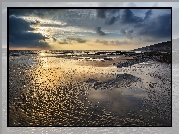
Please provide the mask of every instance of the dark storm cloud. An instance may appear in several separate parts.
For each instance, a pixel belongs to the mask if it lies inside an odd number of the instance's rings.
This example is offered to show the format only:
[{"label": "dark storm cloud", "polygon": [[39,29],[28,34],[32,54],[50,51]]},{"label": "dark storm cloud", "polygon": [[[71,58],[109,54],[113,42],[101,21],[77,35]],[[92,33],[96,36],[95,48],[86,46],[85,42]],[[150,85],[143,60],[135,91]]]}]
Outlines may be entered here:
[{"label": "dark storm cloud", "polygon": [[107,18],[105,24],[110,25],[114,24],[118,19],[120,17],[113,17],[115,16],[112,17],[108,19]]},{"label": "dark storm cloud", "polygon": [[[122,29],[120,31],[126,38],[131,39],[138,36],[150,36],[150,40],[151,38],[151,37],[155,40],[158,38],[170,38],[171,34],[171,14],[162,14],[154,18],[155,17],[151,17],[153,14],[153,10],[151,9],[144,12],[145,16],[143,17],[138,16],[135,14],[135,10],[125,9],[114,9],[116,10],[107,9],[101,10],[103,9],[98,9],[97,12],[97,17],[100,18],[104,19],[105,24],[107,25],[111,25],[118,24],[115,22],[119,22],[117,23],[122,26],[128,24],[130,24],[130,28],[134,29],[135,30]],[[101,27],[96,28],[96,32],[100,35],[104,35],[102,31],[101,32]]]},{"label": "dark storm cloud", "polygon": [[50,49],[50,47],[48,43],[43,41],[38,42],[40,41],[38,40],[18,40],[17,38],[13,37],[9,39],[12,41],[9,41],[10,48],[11,47],[20,47],[33,48],[46,49]]},{"label": "dark storm cloud", "polygon": [[129,39],[133,39],[132,32],[133,34],[133,30],[129,30],[126,35],[127,38]]},{"label": "dark storm cloud", "polygon": [[123,29],[120,30],[120,31],[125,37],[129,39],[133,39],[132,32],[133,34],[133,30],[130,30],[126,31]]},{"label": "dark storm cloud", "polygon": [[96,12],[97,10],[96,14],[97,12],[97,17],[100,18],[104,19],[105,17],[106,19],[106,12],[110,9],[97,9]]},{"label": "dark storm cloud", "polygon": [[124,9],[122,13],[120,18],[120,22],[123,24],[127,24],[138,23],[143,21],[143,18],[141,17],[135,16],[131,10],[129,9]]},{"label": "dark storm cloud", "polygon": [[101,27],[96,27],[96,29],[95,29],[97,34],[99,34],[101,36],[107,35],[102,31],[101,32]]},{"label": "dark storm cloud", "polygon": [[120,32],[124,35],[126,35],[126,31],[123,29],[121,29]]},{"label": "dark storm cloud", "polygon": [[98,18],[104,19],[108,17],[108,16],[115,15],[117,13],[119,13],[120,9],[96,9],[96,13]]},{"label": "dark storm cloud", "polygon": [[171,14],[163,14],[165,15],[161,15],[155,18],[154,18],[147,22],[145,26],[140,28],[138,32],[139,35],[148,36],[155,38],[170,38],[171,36]]},{"label": "dark storm cloud", "polygon": [[11,35],[17,38],[19,40],[44,40],[49,38],[43,36],[41,36],[43,35],[39,33],[27,32],[21,32],[20,34],[20,32],[16,34]]},{"label": "dark storm cloud", "polygon": [[9,19],[9,40],[10,46],[17,47],[31,47],[29,48],[34,47],[42,47],[47,48],[48,46],[49,48],[48,43],[44,42],[39,42],[42,40],[48,39],[48,38],[39,33],[33,33],[33,31],[34,29],[30,27],[30,24],[24,20],[20,18],[18,18],[15,16],[10,16]]},{"label": "dark storm cloud", "polygon": [[97,17],[103,19],[107,20],[105,22],[106,25],[111,25],[115,23],[120,17],[119,15],[120,9],[97,9],[96,12],[97,10],[96,14],[97,12]]},{"label": "dark storm cloud", "polygon": [[129,35],[133,33],[133,30],[129,30],[127,33],[128,35],[129,33]]},{"label": "dark storm cloud", "polygon": [[105,24],[107,25],[111,25],[115,23],[116,22],[118,22],[122,24],[135,24],[135,25],[139,23],[141,23],[145,20],[149,19],[152,14],[152,10],[148,10],[145,14],[145,17],[144,18],[133,15],[135,14],[129,9],[122,9],[124,10],[120,9],[98,9],[96,10],[97,16],[98,18],[105,19]]},{"label": "dark storm cloud", "polygon": [[148,10],[145,14],[144,20],[147,20],[149,17],[150,19],[150,17],[152,14],[152,10]]},{"label": "dark storm cloud", "polygon": [[[136,16],[134,14],[130,9],[126,9],[122,10],[118,9],[119,10],[116,10],[112,12],[110,12],[110,15],[113,16],[109,18],[111,19],[106,19],[106,24],[110,25],[113,24],[118,21],[121,23],[119,24],[135,24],[142,23],[144,20],[144,18]],[[148,19],[151,15],[152,14],[150,10],[147,12],[146,13],[145,19]]]},{"label": "dark storm cloud", "polygon": [[35,14],[36,12],[36,10],[32,9],[10,9],[9,12],[9,16],[13,15],[18,16],[25,16],[31,14]]},{"label": "dark storm cloud", "polygon": [[18,18],[14,16],[10,16],[9,19],[9,32],[11,35],[16,34],[20,32],[21,33],[27,31],[33,31],[34,29],[30,27],[29,23],[24,20],[20,18]]}]

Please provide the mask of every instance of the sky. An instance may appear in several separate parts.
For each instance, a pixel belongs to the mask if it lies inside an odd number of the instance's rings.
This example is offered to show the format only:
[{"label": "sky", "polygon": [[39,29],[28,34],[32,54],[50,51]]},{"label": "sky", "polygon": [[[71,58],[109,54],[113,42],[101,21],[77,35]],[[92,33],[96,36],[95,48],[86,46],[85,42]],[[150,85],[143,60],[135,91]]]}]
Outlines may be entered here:
[{"label": "sky", "polygon": [[150,8],[146,9],[130,9],[120,8],[90,9],[89,8],[83,9],[28,9],[9,9],[9,48],[13,50],[40,50],[44,49],[59,50],[131,50],[137,48],[162,42],[171,40],[171,9],[154,9]]}]

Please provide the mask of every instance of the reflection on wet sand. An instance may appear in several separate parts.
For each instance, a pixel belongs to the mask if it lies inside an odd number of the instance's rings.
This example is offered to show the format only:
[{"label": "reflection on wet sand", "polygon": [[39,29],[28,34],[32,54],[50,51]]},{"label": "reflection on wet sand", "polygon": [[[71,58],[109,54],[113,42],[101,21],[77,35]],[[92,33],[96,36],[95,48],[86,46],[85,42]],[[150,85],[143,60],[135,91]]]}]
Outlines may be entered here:
[{"label": "reflection on wet sand", "polygon": [[[10,126],[132,126],[147,126],[151,125],[155,126],[160,125],[170,125],[170,121],[171,117],[164,118],[165,114],[171,115],[170,110],[170,93],[171,87],[169,86],[170,80],[166,78],[164,83],[158,78],[153,77],[154,71],[161,71],[165,69],[162,64],[156,62],[151,66],[149,67],[141,65],[134,65],[130,68],[117,68],[114,66],[106,66],[108,63],[104,67],[100,66],[85,64],[81,64],[82,60],[77,60],[58,57],[51,57],[42,52],[34,56],[10,57],[9,80],[9,122]],[[160,107],[155,107],[157,99],[161,103],[166,104],[165,108]],[[163,77],[159,72],[159,77],[163,78],[170,74],[170,69],[167,69]],[[158,114],[154,111],[158,109],[163,112]],[[158,80],[156,84],[151,82],[155,81]],[[98,61],[99,64],[104,62]],[[165,97],[166,102],[162,99]],[[29,63],[28,61],[34,61]],[[157,66],[161,68],[155,68]],[[112,61],[104,61],[108,62]]]}]

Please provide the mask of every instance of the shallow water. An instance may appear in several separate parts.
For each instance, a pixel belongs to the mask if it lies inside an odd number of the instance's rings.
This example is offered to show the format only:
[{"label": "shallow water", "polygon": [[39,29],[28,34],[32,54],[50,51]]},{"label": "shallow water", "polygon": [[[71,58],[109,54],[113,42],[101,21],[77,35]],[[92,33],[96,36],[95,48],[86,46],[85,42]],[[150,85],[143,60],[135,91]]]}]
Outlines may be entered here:
[{"label": "shallow water", "polygon": [[[24,54],[17,56],[10,56],[9,60],[9,122],[10,126],[162,126],[171,126],[171,65],[154,61],[150,61],[138,64],[135,64],[130,67],[116,68],[118,67],[112,65],[101,67],[103,66],[95,66],[87,64],[79,64],[83,61],[88,62],[85,58],[78,60],[68,57],[60,57],[56,54],[48,54],[43,51],[39,51],[34,54]],[[81,52],[79,53],[77,57],[81,57]],[[89,78],[93,82],[88,82]],[[100,64],[103,62],[99,61],[97,62]]]}]

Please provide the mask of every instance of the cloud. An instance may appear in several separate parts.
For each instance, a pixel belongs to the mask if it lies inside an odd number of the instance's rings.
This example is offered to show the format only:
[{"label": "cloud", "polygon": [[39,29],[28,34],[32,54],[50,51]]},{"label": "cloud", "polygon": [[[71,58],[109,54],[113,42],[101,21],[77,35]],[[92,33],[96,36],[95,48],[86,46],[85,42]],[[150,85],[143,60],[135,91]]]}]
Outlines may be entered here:
[{"label": "cloud", "polygon": [[127,45],[131,44],[131,42],[127,40],[114,40],[110,41],[110,44],[113,45]]},{"label": "cloud", "polygon": [[[21,18],[17,18],[16,16],[10,16],[9,19],[9,45],[15,47],[27,47],[34,48],[32,47],[38,48],[42,47],[43,48],[50,48],[50,47],[47,42],[44,42],[46,38],[47,40],[48,38],[44,36],[40,33],[34,33],[34,28],[30,27],[30,24]],[[43,42],[41,41],[44,40]]]},{"label": "cloud", "polygon": [[[98,9],[96,10],[97,18],[105,19],[105,24],[107,25],[111,25],[115,23],[115,22],[119,22],[121,24],[134,24],[136,25],[137,23],[141,23],[145,20],[149,19],[152,14],[152,10],[148,10],[145,14],[145,18],[140,17],[135,15],[134,14],[130,9]],[[135,3],[130,3],[133,4]]]},{"label": "cloud", "polygon": [[[170,12],[169,10],[159,9],[161,10],[155,9],[150,10],[146,9],[121,9],[109,9],[88,9],[80,10],[76,9],[72,10],[59,10],[55,9],[51,10],[35,9],[36,10],[25,9],[23,10],[19,9],[13,10],[9,13],[17,16],[12,17],[14,19],[11,28],[9,28],[11,34],[10,39],[12,45],[16,40],[21,43],[25,45],[25,41],[30,43],[30,41],[39,45],[49,46],[47,42],[45,45],[47,37],[43,36],[44,34],[50,38],[48,43],[58,44],[71,44],[84,43],[95,38],[97,33],[100,40],[95,42],[109,45],[111,44],[118,45],[127,43],[124,40],[122,43],[121,39],[127,40],[129,42],[135,41],[135,39],[141,37],[145,45],[145,38],[152,41],[152,40],[162,39],[170,36],[166,34],[170,32],[166,30],[171,30],[171,23],[170,25],[164,16],[162,22],[162,14]],[[34,33],[35,31],[39,31],[43,29],[45,31],[41,31],[43,35],[39,33]],[[86,37],[77,36],[78,33],[82,34]],[[35,30],[32,27],[40,28]],[[19,18],[23,16],[25,19]],[[66,39],[62,39],[63,36]],[[122,34],[119,33],[119,29],[120,31]],[[40,41],[45,40],[42,42]],[[16,25],[16,27],[13,26]]]},{"label": "cloud", "polygon": [[144,21],[145,20],[149,19],[152,14],[152,10],[151,9],[149,10],[145,13]]},{"label": "cloud", "polygon": [[63,40],[57,43],[62,44],[67,44],[69,43],[65,40],[67,39],[63,39]]},{"label": "cloud", "polygon": [[[67,27],[67,25],[65,24],[40,24],[40,26],[45,27],[59,27],[57,28],[62,27]],[[37,22],[37,24],[38,24],[38,23]]]},{"label": "cloud", "polygon": [[18,47],[16,48],[20,47],[33,48],[46,49],[50,49],[50,47],[48,43],[44,41],[34,40],[17,40],[17,38],[10,38],[11,41],[9,43],[10,47]]},{"label": "cloud", "polygon": [[102,40],[96,39],[95,43],[101,43],[107,45],[108,43],[108,41],[104,40]]},{"label": "cloud", "polygon": [[24,20],[20,18],[18,18],[14,16],[10,16],[9,19],[9,34],[13,35],[19,33],[20,31],[20,33],[28,31],[33,31],[34,29],[35,28],[31,28],[29,23]]},{"label": "cloud", "polygon": [[98,18],[102,18],[102,19],[106,18],[106,12],[110,9],[98,9],[96,10],[97,16]]},{"label": "cloud", "polygon": [[163,14],[165,15],[161,15],[150,20],[146,23],[143,27],[139,28],[138,35],[143,36],[149,36],[155,38],[170,38],[171,36],[171,14]]},{"label": "cloud", "polygon": [[120,32],[124,35],[126,35],[126,31],[123,29],[121,29]]},{"label": "cloud", "polygon": [[50,18],[54,17],[55,14],[56,16],[56,14],[64,11],[65,10],[67,9],[10,9],[9,12],[9,16],[13,15],[21,17],[19,16],[36,16],[40,17],[45,18],[49,17]]},{"label": "cloud", "polygon": [[123,29],[120,30],[120,31],[125,37],[129,39],[133,39],[132,33],[133,35],[133,30],[130,30],[126,31]]},{"label": "cloud", "polygon": [[[123,41],[119,41],[117,40],[113,42],[113,45],[121,45],[125,42]],[[126,42],[125,43],[126,45]]]},{"label": "cloud", "polygon": [[85,43],[87,41],[85,39],[73,37],[67,37],[69,38],[65,38],[69,41],[75,41],[79,43]]},{"label": "cloud", "polygon": [[[171,14],[166,14],[160,15],[156,17],[151,17],[152,15],[152,10],[149,10],[145,12],[145,16],[144,18],[135,16],[134,15],[130,10],[124,10],[121,16],[120,21],[123,24],[130,23],[134,25],[130,25],[130,29],[135,29],[135,34],[133,30],[128,30],[121,29],[120,32],[128,39],[133,39],[135,35],[135,38],[136,37],[140,36],[143,37],[144,40],[142,41],[147,41],[148,43],[149,39],[151,42],[152,40],[158,42],[156,41],[166,40],[170,40],[171,36]],[[144,39],[145,37],[146,39],[146,40]]]},{"label": "cloud", "polygon": [[75,43],[71,41],[74,41],[78,43],[85,43],[87,41],[85,39],[73,37],[66,37],[68,38],[60,39],[62,40],[57,43],[62,44],[72,44]]},{"label": "cloud", "polygon": [[100,35],[101,36],[107,35],[102,31],[101,32],[101,27],[96,27],[96,33]]},{"label": "cloud", "polygon": [[106,45],[130,45],[132,43],[129,39],[117,40],[109,40],[111,41],[97,39],[96,38],[95,43],[100,43]]},{"label": "cloud", "polygon": [[122,13],[121,12],[120,22],[123,24],[127,24],[138,23],[143,21],[143,18],[142,17],[138,17],[134,15],[132,11],[129,9],[124,9]]},{"label": "cloud", "polygon": [[114,16],[112,17],[108,19],[107,18],[105,24],[110,25],[114,24],[119,18],[119,16],[115,17]]},{"label": "cloud", "polygon": [[32,9],[10,9],[9,12],[9,16],[13,16],[11,15],[18,16],[26,16],[30,14],[35,14],[36,10]]},{"label": "cloud", "polygon": [[52,37],[53,41],[56,42],[58,40],[54,37]]},{"label": "cloud", "polygon": [[74,39],[79,43],[85,43],[86,41],[86,40],[79,38]]},{"label": "cloud", "polygon": [[133,30],[129,30],[126,35],[126,38],[131,39],[133,39],[132,32],[133,34]]},{"label": "cloud", "polygon": [[107,25],[111,25],[115,23],[120,17],[119,13],[120,11],[120,9],[97,9],[96,12],[97,10],[96,14],[97,12],[97,17],[103,19],[105,19],[105,24]]}]

